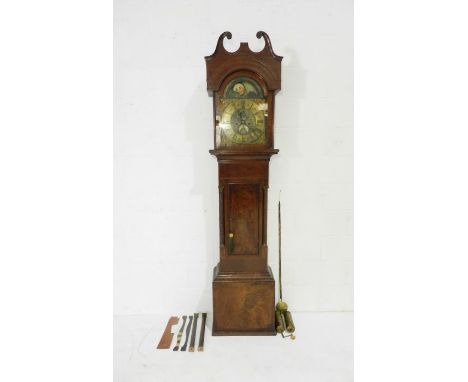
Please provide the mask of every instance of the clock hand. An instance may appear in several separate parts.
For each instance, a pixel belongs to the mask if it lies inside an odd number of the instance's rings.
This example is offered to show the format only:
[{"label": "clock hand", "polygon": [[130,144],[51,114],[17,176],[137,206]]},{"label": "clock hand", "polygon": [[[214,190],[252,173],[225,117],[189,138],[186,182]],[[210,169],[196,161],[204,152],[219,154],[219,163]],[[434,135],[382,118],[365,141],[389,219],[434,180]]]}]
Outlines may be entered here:
[{"label": "clock hand", "polygon": [[258,128],[254,126],[255,127],[251,127],[252,132],[254,132],[260,134],[261,134],[261,130]]}]

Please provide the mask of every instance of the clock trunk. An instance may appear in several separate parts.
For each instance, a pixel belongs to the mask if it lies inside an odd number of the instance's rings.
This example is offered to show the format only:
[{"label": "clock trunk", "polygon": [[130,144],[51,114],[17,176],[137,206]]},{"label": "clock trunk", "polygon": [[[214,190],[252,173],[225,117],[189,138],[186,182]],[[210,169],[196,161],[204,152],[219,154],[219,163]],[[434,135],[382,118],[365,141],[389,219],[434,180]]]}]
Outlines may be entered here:
[{"label": "clock trunk", "polygon": [[220,262],[214,269],[213,290],[213,304],[214,312],[213,335],[275,335],[274,318],[275,286],[273,275],[267,263],[267,203],[269,160],[261,157],[249,156],[241,158],[234,156],[218,157],[220,202]]}]

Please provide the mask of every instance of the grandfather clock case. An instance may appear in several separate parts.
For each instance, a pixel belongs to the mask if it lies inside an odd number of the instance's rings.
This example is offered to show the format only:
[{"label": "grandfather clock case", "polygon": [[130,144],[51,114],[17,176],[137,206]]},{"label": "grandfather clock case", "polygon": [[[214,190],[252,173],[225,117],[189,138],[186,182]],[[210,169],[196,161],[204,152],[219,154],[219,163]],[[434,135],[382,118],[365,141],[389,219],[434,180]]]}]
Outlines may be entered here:
[{"label": "grandfather clock case", "polygon": [[223,39],[232,37],[230,32],[221,33],[214,54],[205,57],[207,72],[207,88],[213,99],[214,149],[209,151],[218,160],[220,260],[213,272],[213,335],[275,335],[275,281],[267,260],[268,253],[267,238],[267,201],[269,178],[269,163],[271,156],[279,152],[274,147],[274,99],[281,86],[281,57],[274,54],[269,37],[265,32],[259,31],[256,36],[264,39],[265,47],[259,52],[252,52],[247,43],[242,42],[237,52],[228,52],[223,45]]}]

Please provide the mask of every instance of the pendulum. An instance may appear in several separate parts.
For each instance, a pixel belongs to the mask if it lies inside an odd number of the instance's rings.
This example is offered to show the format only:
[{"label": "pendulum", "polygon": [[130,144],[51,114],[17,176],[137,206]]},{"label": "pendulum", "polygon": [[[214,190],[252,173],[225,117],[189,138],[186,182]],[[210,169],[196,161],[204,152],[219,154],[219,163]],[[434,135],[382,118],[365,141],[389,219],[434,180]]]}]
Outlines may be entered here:
[{"label": "pendulum", "polygon": [[195,344],[197,327],[197,322],[199,314],[195,312],[194,317],[193,327],[192,334],[189,348],[189,352],[194,352],[194,348]]},{"label": "pendulum", "polygon": [[189,338],[193,316],[189,316],[189,320],[186,331],[186,339],[184,344],[180,350],[182,351],[186,351],[189,339]]}]

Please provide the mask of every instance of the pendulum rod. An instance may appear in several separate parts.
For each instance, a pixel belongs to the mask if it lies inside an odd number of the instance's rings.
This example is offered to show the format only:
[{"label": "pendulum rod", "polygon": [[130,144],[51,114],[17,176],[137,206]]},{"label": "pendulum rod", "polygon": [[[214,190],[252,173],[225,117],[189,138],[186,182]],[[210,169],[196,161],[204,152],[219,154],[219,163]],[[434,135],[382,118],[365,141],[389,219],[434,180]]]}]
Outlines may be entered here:
[{"label": "pendulum rod", "polygon": [[189,316],[189,321],[186,330],[186,339],[184,344],[180,350],[182,351],[186,351],[189,339],[190,333],[193,317],[194,316]]},{"label": "pendulum rod", "polygon": [[[279,244],[279,287],[280,301],[282,301],[282,268],[281,247],[281,203],[279,199],[278,204],[278,224]],[[280,194],[281,196],[281,192],[280,190]]]},{"label": "pendulum rod", "polygon": [[196,339],[197,326],[197,322],[199,314],[195,312],[194,317],[193,326],[191,338],[189,349],[189,352],[194,352],[195,341]]},{"label": "pendulum rod", "polygon": [[200,333],[198,351],[200,352],[204,351],[204,341],[205,327],[206,323],[207,313],[202,313],[202,318],[201,329]]}]

